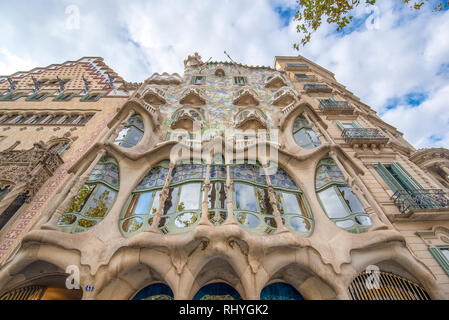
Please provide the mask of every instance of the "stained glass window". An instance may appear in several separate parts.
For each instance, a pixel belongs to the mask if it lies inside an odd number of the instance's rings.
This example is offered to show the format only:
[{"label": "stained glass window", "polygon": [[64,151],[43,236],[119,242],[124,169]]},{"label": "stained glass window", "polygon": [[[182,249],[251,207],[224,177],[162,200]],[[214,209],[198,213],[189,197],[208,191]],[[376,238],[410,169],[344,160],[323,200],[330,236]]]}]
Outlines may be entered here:
[{"label": "stained glass window", "polygon": [[131,148],[138,144],[142,138],[144,134],[144,127],[142,119],[140,115],[133,115],[128,121],[124,129],[120,131],[114,143],[117,145],[127,148]]},{"label": "stained glass window", "polygon": [[372,225],[372,220],[365,211],[359,199],[346,184],[344,175],[333,160],[329,158],[321,160],[317,167],[316,176],[316,189],[319,200],[324,210],[330,219],[339,227],[353,233],[361,233],[367,231]]},{"label": "stained glass window", "polygon": [[261,291],[260,296],[260,300],[304,300],[301,294],[292,286],[286,283],[277,282],[279,283],[273,283],[267,286]]},{"label": "stained glass window", "polygon": [[76,196],[72,200],[66,211],[59,220],[58,224],[64,232],[75,233],[83,232],[101,222],[108,213],[114,203],[119,187],[119,175],[118,166],[114,158],[105,156],[99,161],[91,172],[87,180]]},{"label": "stained glass window", "polygon": [[213,283],[205,286],[200,289],[196,294],[192,300],[242,300],[240,295],[234,288],[229,285],[225,283]]},{"label": "stained glass window", "polygon": [[158,284],[153,284],[146,287],[139,291],[133,299],[134,300],[173,300],[174,296],[172,290],[167,285],[160,283],[156,283]]},{"label": "stained glass window", "polygon": [[321,145],[321,143],[316,134],[309,123],[304,117],[301,116],[296,118],[293,127],[293,135],[295,140],[298,145],[305,149],[312,149]]},{"label": "stained glass window", "polygon": [[206,171],[206,166],[202,164],[183,164],[176,166],[172,173],[171,185],[172,184],[174,184],[186,181],[193,180],[204,180]]},{"label": "stained glass window", "polygon": [[149,171],[142,181],[136,188],[131,195],[125,210],[120,221],[122,231],[127,236],[133,235],[137,232],[142,232],[152,225],[156,213],[159,207],[159,201],[161,192],[167,178],[169,162],[167,161],[162,161]]},{"label": "stained glass window", "polygon": [[276,173],[269,176],[276,194],[278,210],[280,212],[282,221],[285,227],[293,232],[298,233],[303,236],[307,236],[312,232],[314,223],[305,199],[296,183],[292,179],[281,167],[277,167]]},{"label": "stained glass window", "polygon": [[261,166],[250,164],[235,164],[232,166],[230,166],[230,171],[232,181],[244,181],[265,186],[267,185],[266,180],[263,169]]}]

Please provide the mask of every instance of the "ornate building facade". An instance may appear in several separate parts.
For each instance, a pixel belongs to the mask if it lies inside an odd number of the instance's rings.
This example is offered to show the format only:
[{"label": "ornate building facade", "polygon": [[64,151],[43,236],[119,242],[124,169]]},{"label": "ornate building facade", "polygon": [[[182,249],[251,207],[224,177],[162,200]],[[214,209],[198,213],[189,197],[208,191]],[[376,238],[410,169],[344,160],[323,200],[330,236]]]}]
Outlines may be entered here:
[{"label": "ornate building facade", "polygon": [[184,74],[155,74],[140,84],[127,83],[100,59],[90,57],[0,78],[0,299],[353,299],[357,300],[392,299],[428,300],[449,298],[449,150],[440,148],[417,150],[404,139],[399,131],[379,118],[373,110],[336,81],[332,73],[303,57],[276,57],[273,68],[222,62],[203,62],[197,53],[184,60]]}]

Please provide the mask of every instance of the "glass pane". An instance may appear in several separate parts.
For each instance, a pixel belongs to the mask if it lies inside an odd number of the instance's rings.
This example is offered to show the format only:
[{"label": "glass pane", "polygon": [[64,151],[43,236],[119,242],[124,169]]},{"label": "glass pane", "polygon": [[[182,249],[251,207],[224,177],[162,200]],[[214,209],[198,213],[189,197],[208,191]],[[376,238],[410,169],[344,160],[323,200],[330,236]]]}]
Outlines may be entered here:
[{"label": "glass pane", "polygon": [[181,194],[180,194],[178,206],[178,211],[189,210],[195,210],[199,209],[200,196],[201,192],[201,183],[193,183],[191,184],[187,184],[182,186]]},{"label": "glass pane", "polygon": [[272,184],[274,188],[280,188],[292,190],[296,190],[295,191],[299,189],[296,184],[291,178],[282,168],[278,167],[275,174],[269,176]]},{"label": "glass pane", "polygon": [[113,158],[105,157],[97,164],[91,172],[89,176],[89,181],[96,181],[100,180],[105,182],[110,185],[118,189],[119,185],[119,172],[118,167]]},{"label": "glass pane", "polygon": [[258,211],[257,207],[255,194],[254,187],[244,184],[236,183],[235,185],[236,203],[236,209],[239,210],[248,210],[257,212]]},{"label": "glass pane", "polygon": [[286,213],[291,213],[298,214],[302,215],[302,211],[299,205],[300,195],[296,194],[287,193],[283,193],[282,192],[284,201],[285,207],[284,209]]},{"label": "glass pane", "polygon": [[304,129],[302,129],[297,132],[294,135],[295,140],[298,145],[305,149],[311,149],[314,147],[311,143],[309,136],[306,134],[306,130]]},{"label": "glass pane", "polygon": [[345,128],[354,128],[356,127],[352,124],[354,123],[342,123],[342,126]]},{"label": "glass pane", "polygon": [[300,217],[292,217],[290,220],[290,225],[296,230],[302,232],[306,232],[310,231],[311,227],[310,222]]},{"label": "glass pane", "polygon": [[205,177],[205,172],[206,166],[205,166],[201,164],[183,164],[175,167],[172,174],[171,184],[172,184],[192,179],[199,179],[203,180]]},{"label": "glass pane", "polygon": [[335,222],[338,227],[343,228],[349,228],[353,226],[355,224],[353,220],[345,220],[343,221],[339,221]]},{"label": "glass pane", "polygon": [[157,211],[159,206],[159,202],[161,191],[162,190],[155,191],[154,198],[150,212],[150,214],[156,214]]},{"label": "glass pane", "polygon": [[130,129],[131,128],[125,128],[121,130],[118,135],[114,142],[115,144],[120,145],[121,142],[123,141],[127,134]]},{"label": "glass pane", "polygon": [[268,190],[266,189],[256,188],[256,196],[258,200],[259,204],[260,212],[263,214],[273,214],[273,211],[270,203],[269,200]]},{"label": "glass pane", "polygon": [[98,186],[94,196],[89,201],[87,209],[84,214],[85,216],[99,218],[104,217],[112,205],[113,201],[115,197],[116,193],[115,191],[105,186],[100,184]]},{"label": "glass pane", "polygon": [[329,218],[340,218],[348,216],[348,214],[335,189],[332,187],[317,193]]},{"label": "glass pane", "polygon": [[161,187],[165,184],[169,169],[167,168],[160,167],[156,167],[151,170],[138,186],[135,190],[142,190],[151,188],[156,187]]},{"label": "glass pane", "polygon": [[134,214],[139,215],[146,214],[148,211],[149,207],[152,197],[152,192],[149,192],[145,193],[141,193],[139,196],[137,204],[135,208]]},{"label": "glass pane", "polygon": [[260,223],[259,219],[256,215],[249,213],[239,213],[237,217],[237,221],[241,224],[249,228],[256,228],[259,224]]},{"label": "glass pane", "polygon": [[124,222],[122,226],[123,231],[126,232],[134,232],[140,229],[143,225],[143,221],[141,218],[137,217],[135,218],[129,219]]},{"label": "glass pane", "polygon": [[356,216],[355,219],[357,222],[358,223],[363,226],[371,226],[372,224],[372,219],[367,216]]},{"label": "glass pane", "polygon": [[138,144],[138,143],[141,139],[143,135],[143,132],[138,129],[134,127],[129,127],[128,133],[125,139],[120,145],[122,145],[126,147],[132,147]]},{"label": "glass pane", "polygon": [[230,167],[231,179],[236,180],[243,180],[255,183],[262,185],[266,185],[266,178],[264,174],[263,168],[250,164],[242,164],[240,165],[235,165]]},{"label": "glass pane", "polygon": [[346,203],[353,213],[363,213],[365,212],[363,207],[356,195],[354,195],[350,187],[338,187]]},{"label": "glass pane", "polygon": [[179,191],[179,187],[175,187],[177,188],[170,188],[169,191],[168,196],[165,202],[164,207],[164,214],[171,214],[173,213],[175,209],[174,206],[176,202],[178,193]]},{"label": "glass pane", "polygon": [[449,263],[449,249],[445,249],[447,248],[443,249],[440,250],[447,260]]},{"label": "glass pane", "polygon": [[133,125],[142,130],[143,132],[144,128],[143,122],[141,116],[137,115],[131,117],[128,122],[128,125]]},{"label": "glass pane", "polygon": [[315,132],[311,129],[310,130],[309,128],[308,133],[311,139],[315,146],[320,146],[321,144],[321,142]]},{"label": "glass pane", "polygon": [[175,225],[179,228],[186,228],[192,226],[197,220],[198,219],[196,214],[189,212],[179,215],[175,220]]},{"label": "glass pane", "polygon": [[96,185],[87,184],[82,187],[78,193],[78,194],[71,202],[66,212],[80,212],[84,206],[88,198],[94,189]]},{"label": "glass pane", "polygon": [[211,166],[210,169],[210,179],[226,179],[226,167],[224,166]]}]

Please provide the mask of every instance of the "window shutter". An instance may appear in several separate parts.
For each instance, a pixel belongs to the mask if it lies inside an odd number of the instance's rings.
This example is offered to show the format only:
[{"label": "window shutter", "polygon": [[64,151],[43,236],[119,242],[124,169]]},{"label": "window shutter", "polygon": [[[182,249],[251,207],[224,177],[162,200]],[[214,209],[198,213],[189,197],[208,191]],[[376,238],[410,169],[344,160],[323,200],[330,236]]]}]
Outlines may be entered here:
[{"label": "window shutter", "polygon": [[59,101],[64,97],[64,93],[62,93],[60,94],[54,98],[54,101]]},{"label": "window shutter", "polygon": [[355,129],[356,128],[363,128],[363,126],[356,120],[352,122],[352,123]]},{"label": "window shutter", "polygon": [[390,188],[393,192],[395,192],[399,190],[403,190],[402,186],[396,181],[396,180],[385,167],[384,165],[379,162],[377,165],[374,165],[374,168],[376,171],[382,178]]},{"label": "window shutter", "polygon": [[38,93],[33,93],[33,94],[27,97],[26,100],[28,101],[33,100],[37,97]]},{"label": "window shutter", "polygon": [[95,101],[98,101],[103,95],[103,93],[100,93],[96,96]]},{"label": "window shutter", "polygon": [[[429,247],[429,250],[435,259],[439,263],[442,268],[446,273],[449,277],[449,261],[444,255],[441,251],[440,249],[443,249],[440,247]],[[442,248],[446,248],[448,247],[444,247]]]},{"label": "window shutter", "polygon": [[88,93],[84,95],[80,100],[81,101],[86,101],[90,96],[90,94]]},{"label": "window shutter", "polygon": [[341,129],[340,130],[344,131],[345,129],[342,123],[338,120],[336,122],[337,126]]},{"label": "window shutter", "polygon": [[13,100],[17,100],[26,94],[22,92],[23,93],[20,93],[15,96],[9,99]]},{"label": "window shutter", "polygon": [[421,185],[404,169],[400,163],[395,162],[391,164],[391,168],[395,174],[397,174],[402,183],[404,183],[410,190],[423,189]]}]

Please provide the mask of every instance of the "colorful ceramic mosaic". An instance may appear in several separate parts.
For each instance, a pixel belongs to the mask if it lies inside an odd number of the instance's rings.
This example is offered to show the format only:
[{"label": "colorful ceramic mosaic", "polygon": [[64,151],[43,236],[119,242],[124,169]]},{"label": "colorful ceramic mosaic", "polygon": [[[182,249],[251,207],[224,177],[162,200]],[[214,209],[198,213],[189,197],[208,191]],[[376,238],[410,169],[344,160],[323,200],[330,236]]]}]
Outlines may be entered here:
[{"label": "colorful ceramic mosaic", "polygon": [[262,185],[267,185],[265,176],[263,173],[263,168],[255,165],[249,164],[242,164],[238,165],[230,166],[230,172],[232,180],[241,180]]},{"label": "colorful ceramic mosaic", "polygon": [[106,157],[99,161],[99,162],[94,168],[91,172],[87,181],[88,182],[98,181],[102,181],[113,187],[118,190],[119,186],[119,172],[118,167],[114,159],[109,157]]},{"label": "colorful ceramic mosaic", "polygon": [[317,189],[321,188],[326,185],[331,183],[344,184],[345,182],[345,177],[341,171],[332,159],[327,159],[321,161],[318,167],[316,175],[316,187]]},{"label": "colorful ceramic mosaic", "polygon": [[210,168],[210,179],[226,179],[226,167],[224,166],[216,166],[212,165]]},{"label": "colorful ceramic mosaic", "polygon": [[277,170],[276,174],[272,175],[269,176],[272,184],[274,188],[278,188],[291,190],[295,190],[295,191],[299,190],[299,189],[296,184],[285,171],[281,168],[277,168]]},{"label": "colorful ceramic mosaic", "polygon": [[169,169],[168,168],[160,167],[159,166],[152,169],[137,187],[135,191],[140,191],[153,188],[163,187],[167,178]]},{"label": "colorful ceramic mosaic", "polygon": [[204,180],[205,176],[206,167],[204,165],[198,164],[183,164],[175,167],[172,174],[171,184],[174,184],[190,180],[194,180],[198,179],[200,180]]}]

